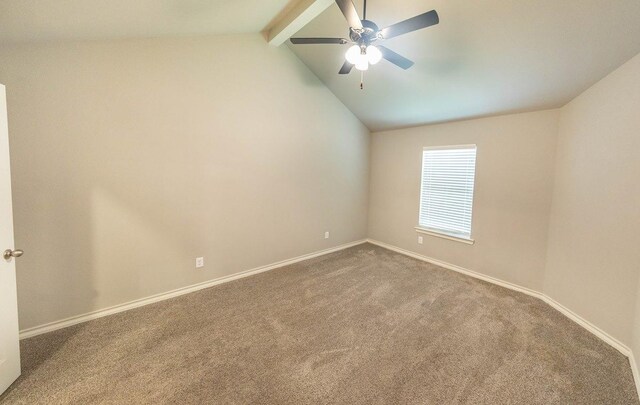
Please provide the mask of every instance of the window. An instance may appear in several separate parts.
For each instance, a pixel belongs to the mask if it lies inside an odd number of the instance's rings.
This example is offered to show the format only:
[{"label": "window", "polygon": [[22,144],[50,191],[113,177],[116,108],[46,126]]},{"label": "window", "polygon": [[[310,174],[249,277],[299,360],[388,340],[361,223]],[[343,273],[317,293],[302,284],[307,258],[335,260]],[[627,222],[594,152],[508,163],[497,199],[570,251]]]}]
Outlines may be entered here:
[{"label": "window", "polygon": [[422,176],[420,200],[419,225],[418,230],[463,240],[471,241],[471,230],[476,154],[476,145],[464,145],[462,146],[428,147],[423,149]]}]

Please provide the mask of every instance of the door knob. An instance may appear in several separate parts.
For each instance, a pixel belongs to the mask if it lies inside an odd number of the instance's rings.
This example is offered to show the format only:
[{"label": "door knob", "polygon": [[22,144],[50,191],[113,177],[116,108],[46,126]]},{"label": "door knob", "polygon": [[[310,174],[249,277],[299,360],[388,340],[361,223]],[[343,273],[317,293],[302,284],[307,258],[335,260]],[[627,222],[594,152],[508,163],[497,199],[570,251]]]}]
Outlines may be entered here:
[{"label": "door knob", "polygon": [[16,249],[14,250],[8,249],[4,251],[3,256],[5,260],[9,260],[13,257],[16,258],[21,257],[24,253],[24,251],[22,250]]}]

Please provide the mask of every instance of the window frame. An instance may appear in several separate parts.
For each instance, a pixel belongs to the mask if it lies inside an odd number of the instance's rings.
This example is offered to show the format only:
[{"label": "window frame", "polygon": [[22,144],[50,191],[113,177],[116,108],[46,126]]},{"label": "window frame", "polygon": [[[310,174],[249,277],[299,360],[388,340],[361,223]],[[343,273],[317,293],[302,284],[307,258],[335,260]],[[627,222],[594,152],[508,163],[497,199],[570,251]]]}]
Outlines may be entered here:
[{"label": "window frame", "polygon": [[[421,157],[420,188],[418,212],[418,224],[414,229],[419,233],[446,239],[460,242],[471,245],[475,243],[475,239],[472,238],[473,232],[473,211],[475,200],[476,172],[477,168],[477,161],[478,149],[477,144],[465,144],[461,145],[453,145],[431,146],[423,147]],[[424,152],[430,150],[444,150],[469,149],[474,147],[475,151],[475,159],[473,183],[474,188],[471,200],[471,220],[469,234],[468,238],[461,235],[448,232],[444,230],[427,227],[420,225],[420,218],[422,211],[422,199],[424,188],[424,183],[423,179],[424,171]]]}]

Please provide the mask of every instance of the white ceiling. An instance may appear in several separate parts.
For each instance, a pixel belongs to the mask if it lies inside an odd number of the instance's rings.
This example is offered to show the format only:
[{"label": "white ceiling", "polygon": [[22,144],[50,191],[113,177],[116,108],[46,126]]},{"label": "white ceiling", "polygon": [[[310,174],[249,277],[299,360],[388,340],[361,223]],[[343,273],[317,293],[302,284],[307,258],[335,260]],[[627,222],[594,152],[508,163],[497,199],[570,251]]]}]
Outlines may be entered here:
[{"label": "white ceiling", "polygon": [[[417,62],[410,70],[404,71],[383,60],[365,74],[365,91],[359,89],[359,74],[355,70],[348,76],[337,75],[348,46],[328,45],[289,46],[308,67],[373,131],[511,112],[560,107],[640,51],[640,0],[368,0],[368,17],[383,27],[435,8],[440,16],[440,25],[386,41],[386,46]],[[152,37],[200,34],[224,34],[260,32],[298,0],[0,0],[0,43],[47,40]],[[347,25],[335,3],[300,31],[296,36],[347,36]],[[355,0],[356,6],[361,10],[363,0]]]},{"label": "white ceiling", "polygon": [[260,32],[283,10],[288,6],[291,0],[0,0],[0,43],[64,39],[90,39],[169,36],[199,34],[216,34],[253,33]]},{"label": "white ceiling", "polygon": [[[337,75],[348,45],[288,45],[343,102],[373,131],[511,112],[560,107],[640,51],[640,0],[369,0],[367,17],[383,27],[435,8],[440,16],[440,25],[385,41],[388,47],[416,62],[410,70],[404,71],[384,61],[373,67],[365,74],[365,91],[359,89],[360,74],[354,69],[349,76]],[[346,22],[335,4],[293,36],[347,36]],[[355,0],[355,4],[361,13],[362,0]]]}]

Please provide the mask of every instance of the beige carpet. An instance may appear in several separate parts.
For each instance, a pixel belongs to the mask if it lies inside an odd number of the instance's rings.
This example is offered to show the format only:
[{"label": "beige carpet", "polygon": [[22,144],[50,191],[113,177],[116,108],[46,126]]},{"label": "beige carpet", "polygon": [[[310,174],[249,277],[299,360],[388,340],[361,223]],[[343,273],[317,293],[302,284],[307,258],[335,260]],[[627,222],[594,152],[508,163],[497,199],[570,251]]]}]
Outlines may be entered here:
[{"label": "beige carpet", "polygon": [[638,404],[627,358],[539,300],[367,244],[134,310],[22,341],[23,375],[0,400],[4,403],[45,404],[71,403],[192,404],[308,404],[446,404]]}]

